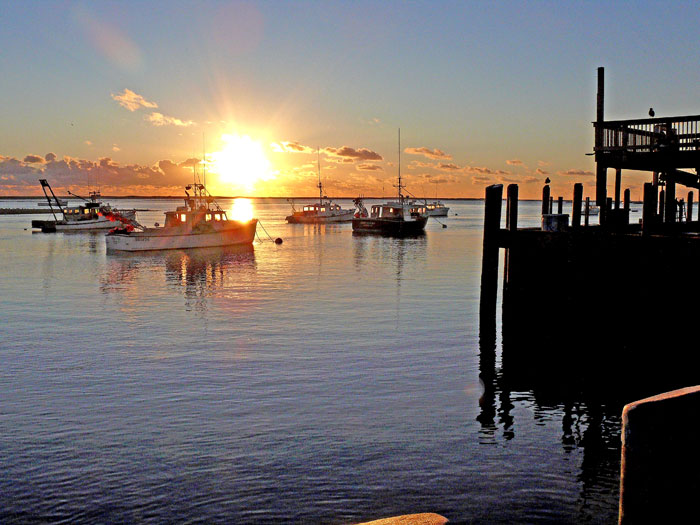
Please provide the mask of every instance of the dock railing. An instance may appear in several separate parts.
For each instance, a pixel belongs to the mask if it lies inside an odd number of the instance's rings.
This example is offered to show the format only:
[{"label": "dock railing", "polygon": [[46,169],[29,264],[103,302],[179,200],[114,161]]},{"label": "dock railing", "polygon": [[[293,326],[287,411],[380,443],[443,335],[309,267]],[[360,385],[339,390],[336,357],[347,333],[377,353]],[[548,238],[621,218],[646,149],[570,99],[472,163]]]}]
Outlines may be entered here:
[{"label": "dock railing", "polygon": [[605,121],[598,123],[594,122],[594,126],[601,128],[602,145],[594,147],[596,152],[620,151],[633,152],[654,152],[666,147],[673,147],[680,151],[691,151],[700,150],[700,115],[685,116],[664,118],[652,118],[633,120]]}]

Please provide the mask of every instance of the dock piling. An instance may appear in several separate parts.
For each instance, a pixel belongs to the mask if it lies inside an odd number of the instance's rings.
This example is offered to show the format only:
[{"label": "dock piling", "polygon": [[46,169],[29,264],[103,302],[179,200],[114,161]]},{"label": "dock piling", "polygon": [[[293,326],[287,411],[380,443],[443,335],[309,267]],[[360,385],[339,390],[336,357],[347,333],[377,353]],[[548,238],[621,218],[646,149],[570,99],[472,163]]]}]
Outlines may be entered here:
[{"label": "dock piling", "polygon": [[583,185],[580,183],[574,183],[574,191],[572,205],[572,227],[576,228],[580,227],[581,223],[581,208],[583,192]]},{"label": "dock piling", "polygon": [[542,193],[542,206],[541,211],[542,215],[549,213],[550,207],[550,187],[547,183],[543,188]]},{"label": "dock piling", "polygon": [[483,240],[481,284],[480,316],[483,318],[487,316],[495,318],[498,288],[499,250],[499,244],[503,189],[502,183],[488,186],[485,191],[484,231]]},{"label": "dock piling", "polygon": [[686,218],[687,222],[692,222],[693,216],[693,205],[694,195],[693,191],[689,191],[688,193],[687,202],[687,214]]}]

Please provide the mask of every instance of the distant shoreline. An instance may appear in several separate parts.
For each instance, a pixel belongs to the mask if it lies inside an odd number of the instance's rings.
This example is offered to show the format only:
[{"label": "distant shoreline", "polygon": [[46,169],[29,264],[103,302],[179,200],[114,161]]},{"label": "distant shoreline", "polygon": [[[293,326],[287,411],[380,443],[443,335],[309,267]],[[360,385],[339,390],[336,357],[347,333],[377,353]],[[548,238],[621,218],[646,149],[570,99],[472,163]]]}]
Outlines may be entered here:
[{"label": "distant shoreline", "polygon": [[[271,197],[245,196],[213,196],[214,199],[229,199],[244,198],[256,200],[310,200],[318,199],[318,196]],[[140,199],[163,200],[180,200],[185,198],[185,196],[142,196],[130,195],[126,196],[102,195],[101,199],[105,200],[114,199]],[[437,200],[444,201],[455,201],[459,200],[466,201],[483,201],[484,197],[478,198],[461,197],[447,198],[441,197],[439,198],[415,198],[415,200],[422,201],[433,201]],[[37,199],[46,200],[42,195],[28,195],[26,196],[0,196],[0,200],[20,200]],[[394,198],[391,196],[364,196],[363,199],[379,200]],[[63,196],[57,195],[58,199],[73,200],[77,199],[69,195]],[[331,199],[339,199],[350,200],[357,197],[331,197]],[[541,199],[525,199],[521,198],[520,201],[538,201]]]}]

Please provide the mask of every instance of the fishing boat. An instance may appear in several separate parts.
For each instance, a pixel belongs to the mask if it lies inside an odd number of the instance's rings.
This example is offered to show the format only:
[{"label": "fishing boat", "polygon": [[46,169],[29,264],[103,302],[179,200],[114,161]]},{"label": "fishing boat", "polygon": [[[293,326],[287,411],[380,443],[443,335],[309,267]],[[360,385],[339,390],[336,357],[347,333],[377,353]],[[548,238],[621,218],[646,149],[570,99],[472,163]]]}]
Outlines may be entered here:
[{"label": "fishing boat", "polygon": [[[209,194],[203,184],[196,183],[185,187],[185,192],[187,196],[184,200],[185,204],[165,213],[165,222],[163,226],[156,226],[152,228],[128,224],[124,227],[114,229],[105,236],[107,251],[125,251],[129,252],[142,251],[215,247],[252,244],[256,233],[257,219],[253,218],[246,220],[231,220]],[[193,191],[194,195],[190,196],[189,191]]]},{"label": "fishing boat", "polygon": [[319,190],[319,202],[303,206],[302,210],[296,210],[292,201],[292,214],[286,217],[286,221],[291,224],[308,223],[323,223],[348,222],[352,220],[355,210],[351,209],[344,209],[339,205],[331,201],[328,197],[323,195],[323,186],[321,181],[320,168],[320,157],[319,155],[318,166],[318,182],[317,186]]},{"label": "fishing boat", "polygon": [[[408,200],[403,194],[403,187],[399,159],[398,173],[398,200],[372,205],[368,216],[363,216],[362,210],[358,208],[358,212],[352,221],[353,233],[361,234],[366,233],[396,236],[409,236],[423,233],[428,219],[427,208],[423,205]],[[400,133],[399,135],[399,158],[400,160]]]},{"label": "fishing boat", "polygon": [[132,222],[136,220],[136,210],[119,210],[101,201],[100,191],[90,191],[88,199],[69,192],[70,194],[83,200],[84,204],[67,207],[66,202],[57,198],[47,180],[40,179],[41,186],[47,201],[46,205],[50,207],[54,220],[32,220],[32,228],[39,229],[43,232],[61,232],[107,230],[115,227],[115,222],[128,221]]},{"label": "fishing boat", "polygon": [[435,201],[426,204],[427,214],[431,217],[444,217],[448,216],[448,213],[450,208],[446,206],[440,201]]}]

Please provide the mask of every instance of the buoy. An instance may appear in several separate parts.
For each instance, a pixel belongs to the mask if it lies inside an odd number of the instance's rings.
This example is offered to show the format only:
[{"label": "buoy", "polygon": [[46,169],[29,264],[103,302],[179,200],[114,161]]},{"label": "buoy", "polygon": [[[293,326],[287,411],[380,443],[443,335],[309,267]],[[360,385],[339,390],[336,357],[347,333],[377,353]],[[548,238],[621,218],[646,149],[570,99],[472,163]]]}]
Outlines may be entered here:
[{"label": "buoy", "polygon": [[283,240],[279,237],[274,240],[275,244],[282,244],[283,242]]}]

